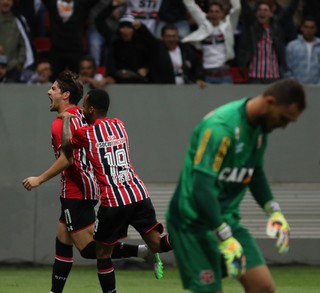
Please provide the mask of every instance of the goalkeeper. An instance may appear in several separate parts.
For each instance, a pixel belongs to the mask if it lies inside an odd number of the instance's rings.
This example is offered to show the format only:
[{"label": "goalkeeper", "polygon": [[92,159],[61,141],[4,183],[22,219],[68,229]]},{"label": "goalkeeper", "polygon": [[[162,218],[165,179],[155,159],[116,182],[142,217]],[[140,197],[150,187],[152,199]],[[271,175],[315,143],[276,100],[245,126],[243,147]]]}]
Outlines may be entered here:
[{"label": "goalkeeper", "polygon": [[263,256],[255,240],[246,228],[240,224],[239,206],[248,187],[260,207],[264,209],[268,217],[266,231],[269,236],[276,239],[276,246],[280,254],[285,254],[289,248],[289,226],[278,204],[273,197],[263,169],[263,159],[266,147],[268,133],[277,128],[283,128],[297,119],[306,106],[305,93],[302,85],[294,80],[281,80],[272,84],[259,96],[237,100],[220,107],[206,116],[194,130],[177,187],[169,205],[167,213],[167,225],[184,288],[196,292],[222,292],[222,277],[228,276],[239,280],[246,293],[275,292],[275,286]]}]

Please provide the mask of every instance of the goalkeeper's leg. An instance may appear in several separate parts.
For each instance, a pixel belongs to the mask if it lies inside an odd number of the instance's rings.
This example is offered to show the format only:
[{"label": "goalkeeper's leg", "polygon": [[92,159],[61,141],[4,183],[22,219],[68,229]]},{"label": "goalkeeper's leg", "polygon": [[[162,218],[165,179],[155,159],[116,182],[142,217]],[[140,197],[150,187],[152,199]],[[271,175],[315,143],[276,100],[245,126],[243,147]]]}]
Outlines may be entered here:
[{"label": "goalkeeper's leg", "polygon": [[174,253],[179,270],[183,288],[195,292],[199,292],[218,293],[222,292],[222,261],[218,246],[217,240],[212,231],[194,228],[186,229],[181,229],[175,225],[172,225],[168,220],[167,226],[171,241],[174,248]]},{"label": "goalkeeper's leg", "polygon": [[256,267],[248,269],[247,270],[245,274],[245,275],[240,278],[240,281],[244,288],[245,292],[246,293],[274,293],[275,291],[275,285],[272,278],[271,274],[267,266],[265,265],[261,265]]},{"label": "goalkeeper's leg", "polygon": [[240,224],[237,224],[232,227],[234,236],[241,244],[244,250],[247,262],[247,269],[244,275],[239,279],[244,289],[245,293],[271,293],[275,292],[275,285],[269,270],[265,263],[265,260],[261,251],[256,241],[252,236],[248,230]]}]

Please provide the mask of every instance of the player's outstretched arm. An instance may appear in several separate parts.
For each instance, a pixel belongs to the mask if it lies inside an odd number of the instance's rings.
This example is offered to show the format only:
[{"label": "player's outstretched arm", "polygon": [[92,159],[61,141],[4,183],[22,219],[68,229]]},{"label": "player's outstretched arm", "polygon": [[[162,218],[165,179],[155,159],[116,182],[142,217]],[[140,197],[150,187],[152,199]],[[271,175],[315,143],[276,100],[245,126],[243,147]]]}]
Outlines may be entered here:
[{"label": "player's outstretched arm", "polygon": [[40,175],[38,176],[34,176],[26,178],[22,181],[23,186],[29,191],[34,188],[38,187],[38,186],[54,177],[70,166],[72,163],[72,158],[71,160],[67,158],[63,151],[61,151],[60,154],[59,158],[45,171]]}]

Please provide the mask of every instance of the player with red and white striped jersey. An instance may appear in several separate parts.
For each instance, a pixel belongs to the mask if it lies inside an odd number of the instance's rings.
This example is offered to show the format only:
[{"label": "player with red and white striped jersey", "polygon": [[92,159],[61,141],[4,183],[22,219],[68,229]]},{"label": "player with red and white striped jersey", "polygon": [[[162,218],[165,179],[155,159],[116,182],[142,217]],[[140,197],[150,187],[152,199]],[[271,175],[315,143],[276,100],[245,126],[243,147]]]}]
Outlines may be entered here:
[{"label": "player with red and white striped jersey", "polygon": [[[62,143],[62,119],[58,117],[52,122],[52,145],[57,159],[50,168],[37,177],[29,177],[23,180],[23,185],[28,191],[38,186],[61,172],[61,214],[58,225],[58,230],[56,240],[56,256],[53,268],[51,293],[58,293],[62,292],[73,263],[73,246],[74,244],[82,256],[89,259],[96,259],[96,244],[93,239],[94,226],[96,215],[94,208],[98,201],[99,193],[99,188],[96,177],[94,175],[92,166],[86,156],[86,152],[83,148],[75,150],[69,160],[67,158],[61,147]],[[61,73],[48,91],[49,98],[51,102],[50,111],[61,113],[65,111],[75,116],[72,120],[71,124],[72,133],[80,127],[86,124],[84,117],[81,112],[81,109],[77,105],[83,95],[83,87],[76,74],[66,71]],[[130,257],[139,257],[146,258],[150,256],[149,249],[144,245],[130,245],[119,242],[114,251],[113,258]],[[155,258],[158,279],[162,277],[162,263],[157,254]]]},{"label": "player with red and white striped jersey", "polygon": [[107,91],[96,89],[91,91],[84,97],[83,113],[89,125],[78,129],[72,134],[70,127],[70,113],[65,112],[60,115],[63,119],[63,148],[68,156],[72,156],[73,148],[84,148],[92,165],[100,187],[101,204],[98,213],[95,228],[94,238],[97,243],[97,266],[99,279],[103,292],[116,292],[114,271],[111,256],[114,245],[121,239],[127,237],[128,228],[129,224],[136,229],[153,252],[166,252],[172,249],[167,234],[162,237],[163,225],[157,221],[155,211],[145,185],[135,172],[130,160],[128,136],[123,122],[116,118],[112,119],[106,117],[109,107],[109,96]]},{"label": "player with red and white striped jersey", "polygon": [[123,122],[118,119],[112,119],[107,118],[103,119],[99,119],[93,126],[83,127],[79,131],[75,132],[72,141],[73,144],[82,147],[88,151],[88,156],[94,167],[96,177],[100,183],[101,193],[101,201],[104,206],[111,207],[116,207],[130,204],[149,198],[148,192],[144,184],[135,172],[129,158],[129,148],[127,134]]},{"label": "player with red and white striped jersey", "polygon": [[[60,196],[63,198],[72,199],[97,200],[99,197],[99,187],[96,179],[94,175],[92,166],[90,162],[86,157],[85,149],[75,149],[73,155],[73,164],[61,172],[61,192]],[[59,158],[61,149],[62,129],[62,118],[57,118],[52,122],[51,133],[51,140],[56,159]],[[77,129],[87,124],[79,106],[73,106],[65,110],[71,114],[79,118],[77,119],[72,119],[71,128],[73,133]]]}]

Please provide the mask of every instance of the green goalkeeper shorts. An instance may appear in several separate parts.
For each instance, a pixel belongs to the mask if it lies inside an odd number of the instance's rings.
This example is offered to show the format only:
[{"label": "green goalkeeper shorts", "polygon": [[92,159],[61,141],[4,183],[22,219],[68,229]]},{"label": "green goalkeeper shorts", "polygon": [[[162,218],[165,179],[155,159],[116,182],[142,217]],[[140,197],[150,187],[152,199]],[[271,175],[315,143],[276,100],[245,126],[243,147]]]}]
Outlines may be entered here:
[{"label": "green goalkeeper shorts", "polygon": [[[221,255],[218,249],[218,242],[212,231],[203,228],[199,226],[181,230],[168,222],[167,224],[170,237],[170,241],[173,247],[174,253],[177,263],[184,288],[196,292],[209,292],[222,290],[222,278],[226,276],[226,269]],[[247,268],[251,268],[265,264],[264,258],[256,242],[246,228],[242,227],[240,224],[232,226],[233,235],[241,244],[244,250],[247,262]]]}]

